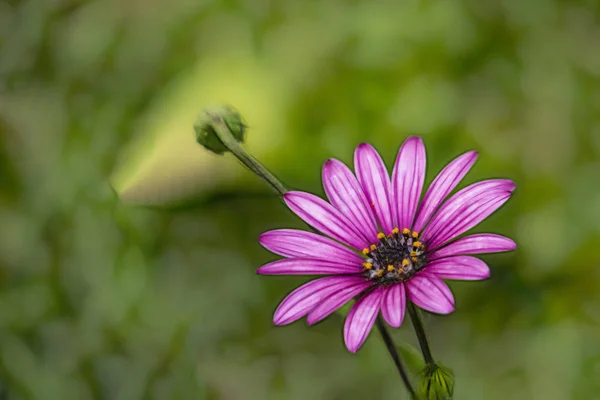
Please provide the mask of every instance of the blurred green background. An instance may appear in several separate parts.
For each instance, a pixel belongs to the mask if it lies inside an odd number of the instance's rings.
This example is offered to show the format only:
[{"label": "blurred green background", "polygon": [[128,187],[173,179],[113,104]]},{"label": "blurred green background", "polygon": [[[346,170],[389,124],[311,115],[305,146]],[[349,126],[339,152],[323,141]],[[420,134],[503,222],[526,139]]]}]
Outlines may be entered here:
[{"label": "blurred green background", "polygon": [[[445,317],[426,315],[426,323],[435,356],[456,371],[456,399],[600,399],[600,37],[600,5],[597,1],[503,0],[426,1],[124,0],[5,0],[0,3],[0,399],[407,399],[392,362],[376,332],[355,356],[344,349],[340,319],[331,318],[309,329],[303,320],[282,328],[272,326],[272,314],[279,301],[306,277],[257,277],[254,269],[275,257],[260,247],[256,237],[267,229],[303,226],[264,185],[231,157],[211,155],[195,144],[192,126],[201,108],[226,102],[238,108],[249,125],[247,148],[291,187],[321,193],[320,166],[330,156],[351,163],[354,146],[365,140],[375,145],[390,166],[403,139],[410,134],[421,134],[428,148],[428,182],[454,156],[474,148],[481,156],[465,183],[488,177],[509,177],[519,184],[513,200],[474,231],[505,234],[518,241],[518,252],[483,257],[492,267],[492,280],[450,283],[457,300],[457,312]],[[397,341],[415,344],[410,323],[392,332]]]}]

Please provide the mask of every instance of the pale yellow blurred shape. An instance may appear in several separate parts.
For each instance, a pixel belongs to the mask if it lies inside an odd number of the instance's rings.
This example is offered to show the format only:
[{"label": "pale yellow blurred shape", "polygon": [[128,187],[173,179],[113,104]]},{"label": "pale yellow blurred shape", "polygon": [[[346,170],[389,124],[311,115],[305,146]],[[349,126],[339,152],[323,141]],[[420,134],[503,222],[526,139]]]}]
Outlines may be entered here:
[{"label": "pale yellow blurred shape", "polygon": [[245,169],[228,154],[223,157],[208,152],[195,142],[193,125],[201,110],[214,105],[229,104],[238,109],[249,126],[245,146],[259,159],[278,145],[284,137],[282,118],[286,92],[276,71],[252,58],[239,56],[207,58],[197,63],[190,73],[182,77],[157,100],[140,125],[137,133],[137,137],[111,181],[124,202],[142,205],[158,205],[181,202],[186,198],[207,190],[219,189],[231,184],[237,178],[243,176]]}]

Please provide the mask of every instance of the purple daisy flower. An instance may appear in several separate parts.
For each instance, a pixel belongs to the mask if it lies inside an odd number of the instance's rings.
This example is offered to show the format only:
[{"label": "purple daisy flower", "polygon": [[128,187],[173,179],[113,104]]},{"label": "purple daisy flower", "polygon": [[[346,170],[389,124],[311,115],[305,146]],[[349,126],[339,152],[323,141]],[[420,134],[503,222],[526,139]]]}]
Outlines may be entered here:
[{"label": "purple daisy flower", "polygon": [[354,157],[355,176],[346,165],[335,159],[328,160],[323,166],[322,179],[329,202],[309,193],[292,191],[285,194],[284,199],[289,208],[307,223],[330,238],[315,233],[290,229],[272,230],[261,235],[260,242],[267,250],[287,258],[263,265],[256,272],[269,275],[328,275],[309,282],[293,291],[281,302],[274,315],[275,325],[284,325],[306,316],[310,325],[327,317],[353,298],[358,297],[345,320],[344,337],[348,351],[356,352],[365,341],[380,310],[388,325],[399,327],[403,320],[407,298],[422,309],[439,314],[448,314],[454,310],[454,297],[442,279],[479,280],[490,277],[489,267],[482,261],[469,255],[515,250],[516,244],[511,239],[495,234],[476,234],[455,239],[485,219],[507,201],[516,187],[511,180],[494,179],[479,182],[462,189],[444,202],[477,160],[477,152],[471,151],[457,157],[440,172],[422,198],[421,194],[425,179],[426,157],[424,144],[419,137],[409,137],[401,147],[395,163],[391,180],[380,156],[370,144],[362,144],[357,147]]}]

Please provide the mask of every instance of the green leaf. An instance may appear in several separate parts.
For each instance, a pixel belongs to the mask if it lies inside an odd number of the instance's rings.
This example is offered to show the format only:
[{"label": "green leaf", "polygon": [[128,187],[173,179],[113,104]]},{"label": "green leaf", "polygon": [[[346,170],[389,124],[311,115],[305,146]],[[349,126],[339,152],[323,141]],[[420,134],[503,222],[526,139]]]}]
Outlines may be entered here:
[{"label": "green leaf", "polygon": [[402,360],[410,371],[415,374],[419,374],[423,369],[425,365],[421,352],[416,348],[410,344],[404,341],[397,341],[397,348],[400,354]]}]

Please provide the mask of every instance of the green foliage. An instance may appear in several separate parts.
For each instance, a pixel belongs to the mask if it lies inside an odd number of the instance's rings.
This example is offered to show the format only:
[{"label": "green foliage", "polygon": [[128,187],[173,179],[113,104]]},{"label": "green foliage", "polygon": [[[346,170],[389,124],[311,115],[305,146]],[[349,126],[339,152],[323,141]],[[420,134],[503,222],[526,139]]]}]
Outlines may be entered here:
[{"label": "green foliage", "polygon": [[[463,184],[487,177],[508,177],[518,182],[515,197],[476,231],[511,235],[520,246],[515,253],[485,256],[493,274],[489,281],[451,283],[458,310],[449,316],[424,318],[434,355],[453,369],[457,383],[455,399],[592,400],[600,391],[597,375],[600,362],[600,268],[600,99],[599,16],[596,2],[539,0],[429,1],[298,1],[241,0],[233,2],[174,0],[169,2],[45,1],[0,2],[0,395],[12,399],[396,399],[405,394],[384,346],[374,333],[356,356],[344,350],[340,318],[331,318],[309,329],[301,321],[285,327],[272,327],[272,314],[278,302],[305,278],[255,276],[256,267],[275,258],[258,246],[257,236],[267,229],[303,226],[259,180],[228,155],[220,158],[196,145],[191,128],[199,111],[212,104],[233,104],[247,120],[249,132],[244,145],[290,187],[321,193],[320,166],[330,156],[351,164],[354,146],[366,140],[378,148],[389,166],[405,136],[421,134],[428,148],[428,182],[452,157],[473,148],[481,157]],[[391,333],[401,342],[413,337],[409,323]]]},{"label": "green foliage", "polygon": [[425,365],[422,354],[418,349],[407,342],[403,341],[399,341],[397,345],[400,356],[403,361],[406,365],[408,371],[417,376],[423,369]]}]

